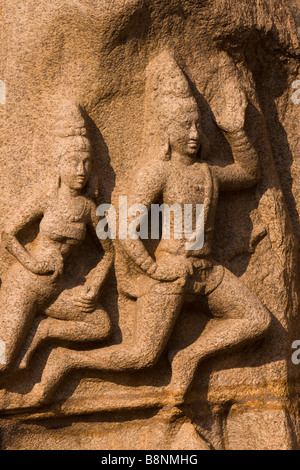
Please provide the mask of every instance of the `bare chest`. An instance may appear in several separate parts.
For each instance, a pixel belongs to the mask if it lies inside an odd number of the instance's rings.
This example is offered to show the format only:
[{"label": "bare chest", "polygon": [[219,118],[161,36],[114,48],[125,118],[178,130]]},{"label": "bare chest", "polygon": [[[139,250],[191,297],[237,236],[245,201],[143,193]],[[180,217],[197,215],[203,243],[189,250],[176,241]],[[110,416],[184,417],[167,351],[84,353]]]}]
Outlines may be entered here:
[{"label": "bare chest", "polygon": [[208,168],[201,164],[188,167],[174,167],[170,166],[170,170],[165,187],[164,196],[164,203],[171,205],[176,204],[184,205],[185,204],[204,204],[209,193],[211,185],[211,180]]}]

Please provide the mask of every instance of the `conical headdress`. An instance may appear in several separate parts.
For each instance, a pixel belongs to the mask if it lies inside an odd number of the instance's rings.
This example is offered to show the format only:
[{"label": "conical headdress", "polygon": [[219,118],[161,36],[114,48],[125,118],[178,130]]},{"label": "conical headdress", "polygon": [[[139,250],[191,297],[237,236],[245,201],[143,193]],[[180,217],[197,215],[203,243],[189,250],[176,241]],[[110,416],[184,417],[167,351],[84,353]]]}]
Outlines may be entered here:
[{"label": "conical headdress", "polygon": [[84,120],[81,113],[80,108],[78,105],[72,102],[65,102],[62,106],[59,113],[58,120],[55,127],[55,133],[58,143],[60,157],[71,152],[88,152],[92,149],[90,143],[87,137],[87,133]]},{"label": "conical headdress", "polygon": [[165,51],[151,61],[147,68],[146,75],[147,80],[146,85],[146,112],[147,110],[147,104],[153,107],[156,107],[158,112],[163,107],[165,113],[168,108],[171,113],[175,103],[179,106],[182,104],[182,100],[190,100],[196,104],[196,102],[186,76],[175,60],[174,55],[169,51]]},{"label": "conical headdress", "polygon": [[150,62],[146,71],[145,115],[144,140],[144,148],[147,153],[152,152],[159,152],[159,147],[162,148],[165,144],[167,127],[172,119],[177,116],[184,118],[183,109],[186,109],[186,104],[197,105],[190,86],[184,73],[177,63],[172,52],[168,50],[165,50]]}]

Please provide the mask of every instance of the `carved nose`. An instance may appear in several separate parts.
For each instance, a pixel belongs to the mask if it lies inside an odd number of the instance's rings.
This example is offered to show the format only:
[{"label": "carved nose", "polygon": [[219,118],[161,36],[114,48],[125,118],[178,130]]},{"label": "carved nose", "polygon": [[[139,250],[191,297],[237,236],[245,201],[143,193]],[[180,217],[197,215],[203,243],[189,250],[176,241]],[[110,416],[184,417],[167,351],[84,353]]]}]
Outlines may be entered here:
[{"label": "carved nose", "polygon": [[80,176],[85,176],[85,172],[83,164],[79,164],[77,168],[77,175]]},{"label": "carved nose", "polygon": [[195,140],[198,141],[199,137],[199,133],[197,128],[195,124],[191,127],[190,134],[190,138],[191,140]]}]

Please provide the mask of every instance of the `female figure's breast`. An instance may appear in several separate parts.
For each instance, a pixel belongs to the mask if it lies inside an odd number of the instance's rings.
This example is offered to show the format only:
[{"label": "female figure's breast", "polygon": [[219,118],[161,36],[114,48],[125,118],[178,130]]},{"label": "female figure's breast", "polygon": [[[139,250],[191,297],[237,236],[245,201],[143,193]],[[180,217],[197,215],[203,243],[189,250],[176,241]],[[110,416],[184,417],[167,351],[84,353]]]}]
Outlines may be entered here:
[{"label": "female figure's breast", "polygon": [[45,234],[54,242],[69,246],[77,245],[85,239],[87,222],[85,214],[77,218],[76,215],[70,214],[66,211],[57,209],[55,210],[47,211],[44,216],[40,224],[40,234]]}]

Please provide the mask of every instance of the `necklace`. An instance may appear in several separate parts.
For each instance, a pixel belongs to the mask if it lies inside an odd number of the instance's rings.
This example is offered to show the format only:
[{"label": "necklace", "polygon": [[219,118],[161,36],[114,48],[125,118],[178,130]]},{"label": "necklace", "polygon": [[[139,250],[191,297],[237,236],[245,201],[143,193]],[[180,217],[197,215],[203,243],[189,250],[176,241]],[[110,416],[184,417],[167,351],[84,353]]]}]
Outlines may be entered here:
[{"label": "necklace", "polygon": [[81,221],[86,210],[87,206],[87,202],[86,198],[84,198],[84,202],[83,207],[79,215],[72,215],[68,216],[68,221],[71,223],[77,223]]}]

